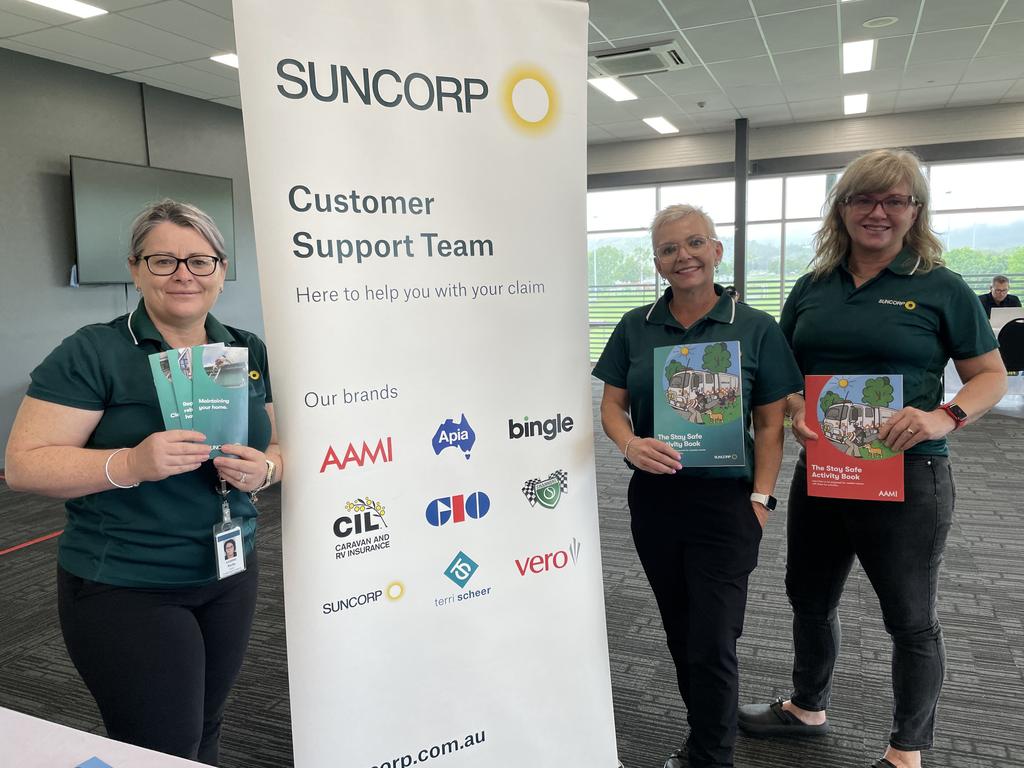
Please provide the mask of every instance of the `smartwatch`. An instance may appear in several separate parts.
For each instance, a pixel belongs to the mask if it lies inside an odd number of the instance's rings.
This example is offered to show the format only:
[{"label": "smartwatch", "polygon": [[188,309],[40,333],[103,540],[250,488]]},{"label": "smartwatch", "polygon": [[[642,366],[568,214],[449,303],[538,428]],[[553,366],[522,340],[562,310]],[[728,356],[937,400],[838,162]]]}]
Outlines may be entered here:
[{"label": "smartwatch", "polygon": [[954,402],[950,402],[941,405],[940,408],[952,418],[955,423],[954,430],[958,429],[966,423],[968,416],[962,408]]},{"label": "smartwatch", "polygon": [[750,501],[762,504],[768,511],[775,511],[777,504],[777,499],[773,496],[769,494],[762,494],[754,492],[750,496]]}]

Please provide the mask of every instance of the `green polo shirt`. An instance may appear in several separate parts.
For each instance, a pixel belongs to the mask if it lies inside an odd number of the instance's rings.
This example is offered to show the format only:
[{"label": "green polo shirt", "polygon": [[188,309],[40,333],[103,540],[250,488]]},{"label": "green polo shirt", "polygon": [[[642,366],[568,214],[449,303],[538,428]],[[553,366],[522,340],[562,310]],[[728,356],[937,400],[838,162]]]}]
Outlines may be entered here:
[{"label": "green polo shirt", "polygon": [[624,315],[614,330],[592,374],[609,385],[628,390],[630,412],[634,433],[641,438],[653,435],[653,389],[654,373],[653,352],[655,348],[686,343],[703,343],[723,341],[739,341],[741,354],[742,396],[747,461],[745,467],[688,467],[684,466],[679,474],[686,476],[713,477],[753,477],[753,440],[750,429],[750,408],[774,402],[803,388],[802,378],[787,344],[775,320],[768,314],[733,300],[719,285],[714,285],[719,300],[708,313],[689,328],[683,328],[668,309],[673,294],[670,286],[654,304],[633,309]]},{"label": "green polo shirt", "polygon": [[[998,347],[980,302],[958,274],[942,266],[921,274],[916,255],[905,249],[887,268],[858,288],[844,265],[816,281],[811,274],[800,278],[785,303],[780,323],[804,375],[902,374],[904,405],[931,412],[942,403],[943,393],[942,373],[950,357],[956,360],[977,357]],[[922,442],[907,451],[912,454],[947,455],[946,439]]]},{"label": "green polo shirt", "polygon": [[[215,468],[210,460],[194,471],[127,489],[116,488],[67,500],[67,524],[59,543],[59,565],[80,578],[121,586],[140,587],[185,587],[202,585],[216,579],[212,526],[221,520],[221,505]],[[135,446],[151,434],[165,429],[148,360],[149,354],[170,348],[152,323],[141,300],[135,311],[106,323],[85,326],[64,340],[31,374],[29,397],[87,411],[103,411],[99,422],[83,447],[104,450]],[[264,451],[272,433],[264,405],[272,401],[265,343],[252,333],[223,325],[209,314],[205,326],[210,341],[249,348],[249,445]],[[253,551],[257,512],[246,494],[234,490],[228,495],[233,517],[242,518],[246,553]]]}]

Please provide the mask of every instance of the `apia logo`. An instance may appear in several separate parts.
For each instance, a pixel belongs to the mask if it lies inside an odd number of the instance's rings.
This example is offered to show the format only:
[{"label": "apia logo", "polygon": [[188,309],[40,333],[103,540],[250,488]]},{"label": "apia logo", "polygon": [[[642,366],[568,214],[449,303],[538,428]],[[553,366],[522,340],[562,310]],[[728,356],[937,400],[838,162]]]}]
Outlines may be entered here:
[{"label": "apia logo", "polygon": [[548,509],[552,509],[559,503],[562,493],[567,493],[567,472],[558,469],[546,479],[531,479],[526,481],[521,490],[532,508],[538,503]]},{"label": "apia logo", "polygon": [[513,419],[508,420],[509,439],[519,439],[525,437],[533,437],[541,435],[548,441],[552,440],[561,433],[572,431],[574,424],[572,417],[564,417],[559,413],[553,418],[532,421],[526,416],[521,424]]},{"label": "apia logo", "polygon": [[455,447],[463,452],[467,461],[470,457],[470,452],[475,442],[475,433],[463,413],[460,420],[457,424],[451,419],[446,419],[438,428],[431,442],[435,455],[439,455],[444,449]]},{"label": "apia logo", "polygon": [[479,491],[465,495],[461,494],[437,499],[430,502],[427,506],[425,514],[428,523],[437,527],[444,525],[450,521],[457,523],[465,522],[467,516],[473,519],[479,519],[485,516],[490,508],[490,500],[486,493]]},{"label": "apia logo", "polygon": [[339,470],[344,470],[350,462],[361,468],[367,460],[372,464],[379,460],[383,463],[393,462],[392,437],[378,439],[376,446],[372,448],[364,441],[358,450],[353,442],[348,445],[343,458],[339,460],[338,456],[333,447],[329,445],[319,473],[324,473],[330,465]]},{"label": "apia logo", "polygon": [[475,573],[479,567],[470,557],[460,550],[446,568],[443,574],[461,588],[465,588],[466,585]]},{"label": "apia logo", "polygon": [[520,575],[524,577],[528,573],[538,574],[554,570],[564,569],[571,561],[574,566],[577,564],[581,548],[581,543],[574,536],[568,548],[546,553],[529,556],[522,560],[516,559],[515,563]]}]

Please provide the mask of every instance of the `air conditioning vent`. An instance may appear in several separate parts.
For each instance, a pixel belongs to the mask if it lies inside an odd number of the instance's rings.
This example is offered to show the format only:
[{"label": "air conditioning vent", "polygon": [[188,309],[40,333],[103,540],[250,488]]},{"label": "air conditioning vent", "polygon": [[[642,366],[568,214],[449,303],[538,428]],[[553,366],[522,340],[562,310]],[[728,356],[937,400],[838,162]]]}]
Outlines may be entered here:
[{"label": "air conditioning vent", "polygon": [[689,67],[693,65],[686,61],[678,44],[672,41],[638,47],[608,50],[591,55],[589,61],[592,76],[600,76],[621,77],[650,74]]}]

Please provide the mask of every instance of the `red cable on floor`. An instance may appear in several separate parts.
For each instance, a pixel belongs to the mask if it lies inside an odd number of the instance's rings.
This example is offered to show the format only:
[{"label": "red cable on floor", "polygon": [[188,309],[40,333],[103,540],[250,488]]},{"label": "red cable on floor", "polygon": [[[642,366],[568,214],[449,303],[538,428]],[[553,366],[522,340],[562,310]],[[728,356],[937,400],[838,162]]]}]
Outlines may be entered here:
[{"label": "red cable on floor", "polygon": [[63,533],[63,529],[32,540],[28,541],[22,543],[6,549],[0,550],[0,556],[2,556],[30,546],[39,543],[55,538]]}]

